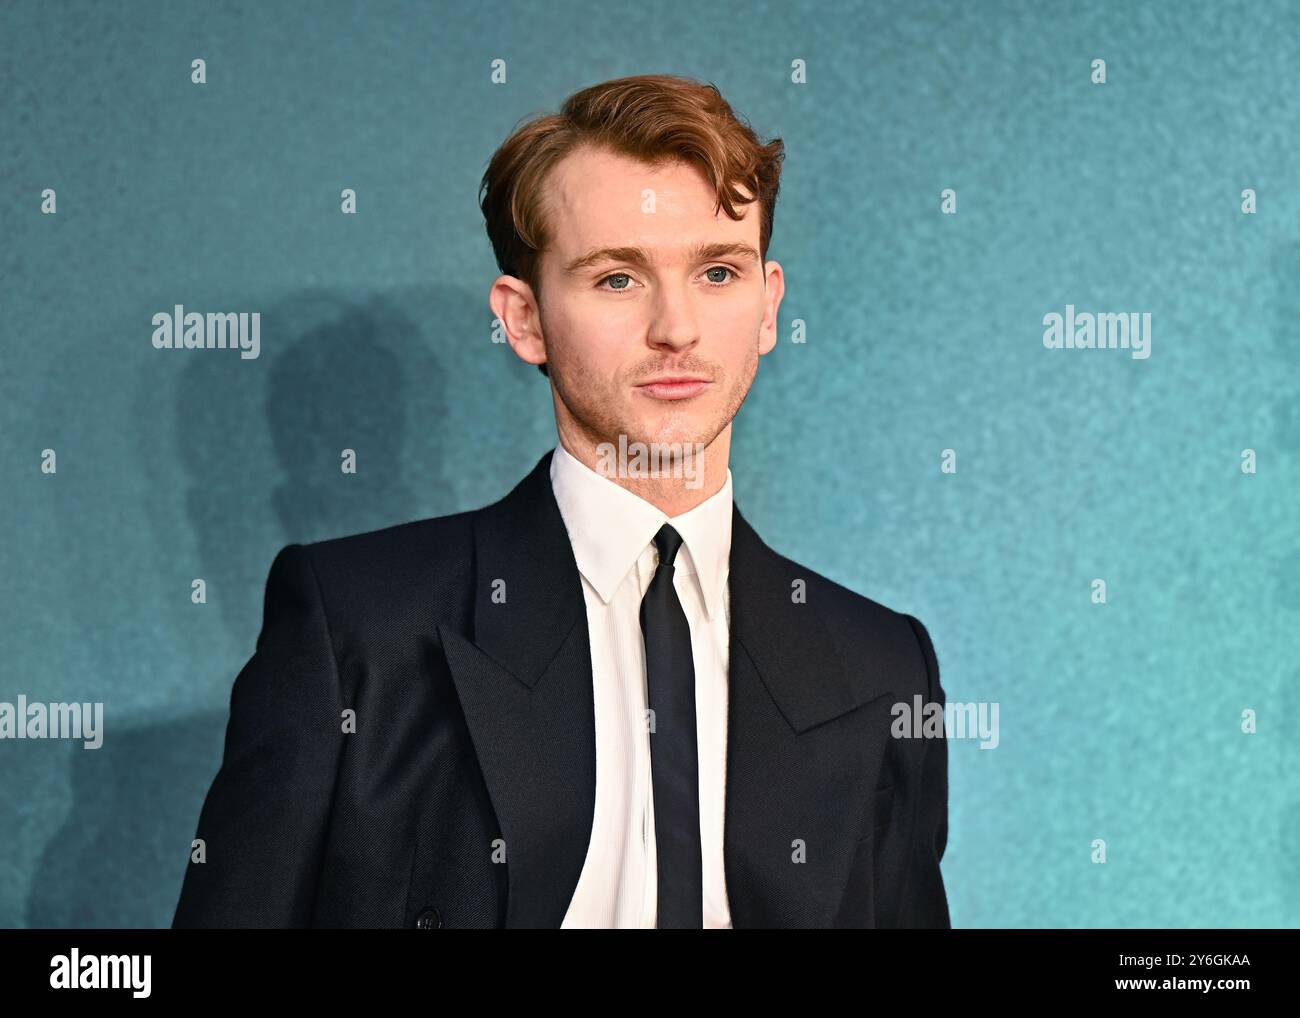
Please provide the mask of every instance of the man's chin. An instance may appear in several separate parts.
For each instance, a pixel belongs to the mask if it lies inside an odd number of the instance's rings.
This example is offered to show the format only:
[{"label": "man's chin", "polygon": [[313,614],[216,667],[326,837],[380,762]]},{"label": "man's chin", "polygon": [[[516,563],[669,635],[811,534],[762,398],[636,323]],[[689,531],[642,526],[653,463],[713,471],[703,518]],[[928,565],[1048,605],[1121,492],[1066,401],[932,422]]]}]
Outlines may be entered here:
[{"label": "man's chin", "polygon": [[682,426],[679,421],[668,425],[646,425],[630,428],[626,433],[625,440],[629,447],[636,443],[644,446],[660,448],[671,447],[688,447],[695,451],[710,444],[714,436],[708,433],[706,429],[697,425]]},{"label": "man's chin", "polygon": [[649,430],[633,428],[625,432],[608,437],[596,447],[597,471],[608,476],[646,478],[669,476],[695,479],[697,485],[702,481],[707,448],[711,441],[697,430],[673,429]]}]

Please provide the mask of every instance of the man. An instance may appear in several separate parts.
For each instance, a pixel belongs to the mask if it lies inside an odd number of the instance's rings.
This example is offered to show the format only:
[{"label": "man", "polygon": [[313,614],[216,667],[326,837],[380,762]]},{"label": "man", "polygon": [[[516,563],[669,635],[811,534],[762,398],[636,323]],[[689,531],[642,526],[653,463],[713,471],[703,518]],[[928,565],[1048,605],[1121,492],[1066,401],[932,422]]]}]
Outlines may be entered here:
[{"label": "man", "polygon": [[771,551],[732,504],[731,424],[776,333],[783,270],[766,258],[783,154],[780,140],[761,144],[711,85],[648,75],[596,85],[572,96],[559,113],[521,126],[493,157],[483,180],[482,208],[502,275],[492,285],[489,302],[517,357],[540,368],[551,384],[559,442],[504,499],[483,509],[279,551],[270,571],[258,650],[235,681],[222,766],[206,799],[174,926],[652,927],[679,928],[950,926],[940,864],[947,837],[947,759],[944,739],[892,738],[893,705],[944,701],[932,644],[922,623],[851,592]]}]

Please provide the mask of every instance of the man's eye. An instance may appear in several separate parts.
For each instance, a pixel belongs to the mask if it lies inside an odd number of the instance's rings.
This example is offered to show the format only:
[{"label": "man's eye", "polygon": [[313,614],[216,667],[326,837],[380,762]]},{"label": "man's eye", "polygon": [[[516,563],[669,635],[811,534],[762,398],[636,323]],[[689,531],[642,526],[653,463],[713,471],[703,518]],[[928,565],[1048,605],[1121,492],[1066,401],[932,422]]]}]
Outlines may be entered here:
[{"label": "man's eye", "polygon": [[[739,274],[729,266],[716,266],[706,270],[706,274],[709,278],[711,285],[719,287],[728,285]],[[602,278],[598,283],[598,287],[616,291],[623,291],[629,289],[631,284],[631,276],[625,273],[615,273]],[[623,284],[606,286],[611,280],[624,280]],[[720,278],[708,275],[712,273],[722,273],[727,274]]]},{"label": "man's eye", "polygon": [[630,284],[630,276],[623,273],[617,273],[604,277],[600,282],[601,286],[608,281],[612,279],[620,279],[627,280],[627,285],[609,287],[608,289],[619,291],[627,289]]}]

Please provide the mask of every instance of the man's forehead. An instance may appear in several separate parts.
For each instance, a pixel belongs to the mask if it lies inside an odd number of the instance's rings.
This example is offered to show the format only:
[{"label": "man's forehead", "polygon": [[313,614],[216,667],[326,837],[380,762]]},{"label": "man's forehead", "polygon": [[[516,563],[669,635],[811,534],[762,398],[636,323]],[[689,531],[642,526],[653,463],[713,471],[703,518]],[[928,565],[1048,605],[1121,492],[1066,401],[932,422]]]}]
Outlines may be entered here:
[{"label": "man's forehead", "polygon": [[734,220],[718,206],[716,192],[697,168],[686,162],[653,164],[605,150],[586,148],[571,153],[555,167],[547,182],[548,202],[552,211],[550,238],[557,249],[568,252],[637,243],[642,247],[684,252],[702,243],[748,241],[757,246],[757,202],[736,206],[743,218]]}]

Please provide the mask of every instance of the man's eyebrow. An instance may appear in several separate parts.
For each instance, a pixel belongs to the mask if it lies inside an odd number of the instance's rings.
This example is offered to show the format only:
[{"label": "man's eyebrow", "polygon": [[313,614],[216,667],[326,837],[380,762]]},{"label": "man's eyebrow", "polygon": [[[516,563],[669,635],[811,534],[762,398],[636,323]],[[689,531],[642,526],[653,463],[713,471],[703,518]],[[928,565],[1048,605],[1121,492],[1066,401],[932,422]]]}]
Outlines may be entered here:
[{"label": "man's eyebrow", "polygon": [[[647,267],[651,261],[644,249],[637,247],[607,247],[593,250],[568,262],[562,270],[567,274],[572,274],[606,261],[627,263]],[[756,249],[747,243],[739,242],[700,243],[690,255],[695,262],[729,257],[757,262],[761,259]]]}]

